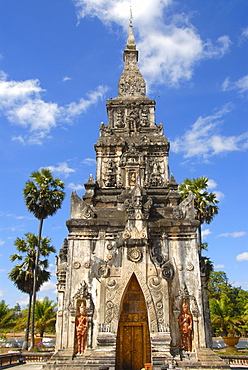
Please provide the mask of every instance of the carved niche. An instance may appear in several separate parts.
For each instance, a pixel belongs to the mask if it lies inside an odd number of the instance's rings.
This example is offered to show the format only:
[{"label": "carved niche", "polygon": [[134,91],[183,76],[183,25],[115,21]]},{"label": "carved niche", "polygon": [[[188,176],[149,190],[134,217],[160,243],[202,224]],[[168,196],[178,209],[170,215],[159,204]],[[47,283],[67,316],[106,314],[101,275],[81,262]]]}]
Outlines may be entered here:
[{"label": "carved niche", "polygon": [[81,304],[84,303],[86,310],[86,314],[88,318],[87,337],[87,347],[91,348],[92,346],[93,324],[94,304],[93,302],[91,293],[89,292],[88,285],[84,280],[83,283],[81,283],[79,288],[77,292],[72,298],[69,305],[69,308],[71,316],[76,317],[77,312]]}]

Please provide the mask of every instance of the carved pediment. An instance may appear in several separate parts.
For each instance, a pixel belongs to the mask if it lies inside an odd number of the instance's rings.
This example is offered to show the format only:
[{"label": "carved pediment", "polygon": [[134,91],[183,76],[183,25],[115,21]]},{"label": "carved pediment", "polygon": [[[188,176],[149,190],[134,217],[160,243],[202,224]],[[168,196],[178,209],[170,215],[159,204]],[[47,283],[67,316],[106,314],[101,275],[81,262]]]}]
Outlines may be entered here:
[{"label": "carved pediment", "polygon": [[71,219],[88,219],[93,218],[96,216],[95,215],[90,205],[89,205],[82,199],[77,195],[76,191],[73,191],[71,195]]}]

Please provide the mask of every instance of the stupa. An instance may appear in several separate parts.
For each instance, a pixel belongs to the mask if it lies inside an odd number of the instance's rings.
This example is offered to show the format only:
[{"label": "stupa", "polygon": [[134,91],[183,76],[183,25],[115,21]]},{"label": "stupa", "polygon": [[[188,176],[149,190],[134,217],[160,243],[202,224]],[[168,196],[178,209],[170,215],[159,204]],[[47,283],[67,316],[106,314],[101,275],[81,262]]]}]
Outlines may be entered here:
[{"label": "stupa", "polygon": [[85,193],[82,198],[72,191],[70,218],[67,222],[68,234],[57,258],[58,304],[56,331],[56,352],[44,369],[100,369],[121,370],[160,369],[164,367],[229,369],[209,348],[211,344],[209,330],[205,317],[204,296],[196,232],[198,225],[194,212],[194,199],[192,193],[182,202],[175,178],[170,174],[168,161],[170,144],[163,132],[163,126],[155,121],[155,101],[146,97],[146,83],[138,67],[138,55],[133,34],[133,26],[130,22],[128,39],[124,55],[124,68],[118,84],[118,97],[106,101],[108,124],[100,123],[100,136],[95,144],[96,158],[96,177],[90,176],[85,186]]}]

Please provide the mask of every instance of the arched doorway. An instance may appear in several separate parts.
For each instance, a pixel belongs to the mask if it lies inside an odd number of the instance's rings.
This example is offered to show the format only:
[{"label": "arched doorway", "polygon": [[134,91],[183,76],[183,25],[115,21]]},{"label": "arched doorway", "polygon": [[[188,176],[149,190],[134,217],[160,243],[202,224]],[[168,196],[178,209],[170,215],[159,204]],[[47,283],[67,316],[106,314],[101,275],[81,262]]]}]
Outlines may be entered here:
[{"label": "arched doorway", "polygon": [[116,370],[139,370],[144,367],[144,363],[151,363],[151,347],[146,304],[143,293],[135,275],[133,274],[127,286],[122,303],[117,335],[116,350]]}]

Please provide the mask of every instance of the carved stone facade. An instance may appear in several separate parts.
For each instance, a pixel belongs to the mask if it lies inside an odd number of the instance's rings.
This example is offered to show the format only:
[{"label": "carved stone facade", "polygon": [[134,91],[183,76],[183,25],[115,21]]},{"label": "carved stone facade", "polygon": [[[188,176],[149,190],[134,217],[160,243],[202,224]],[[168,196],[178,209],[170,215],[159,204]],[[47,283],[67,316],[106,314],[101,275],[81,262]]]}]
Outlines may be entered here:
[{"label": "carved stone facade", "polygon": [[[176,180],[169,174],[168,157],[170,144],[163,134],[162,124],[157,125],[155,121],[155,101],[147,98],[145,94],[145,82],[138,68],[138,53],[136,49],[131,26],[124,58],[125,66],[118,85],[118,97],[107,101],[108,124],[101,123],[100,136],[95,146],[97,166],[95,181],[91,175],[85,186],[86,191],[82,199],[73,191],[71,198],[71,215],[67,223],[69,233],[57,260],[58,294],[58,307],[56,348],[57,352],[46,368],[50,369],[83,368],[98,369],[99,364],[107,364],[111,369],[118,368],[121,358],[116,362],[116,347],[122,311],[122,324],[127,333],[133,328],[139,328],[139,322],[135,318],[134,307],[125,326],[123,319],[128,311],[126,293],[129,282],[135,277],[135,284],[139,286],[146,305],[146,321],[143,327],[149,337],[146,343],[153,369],[158,369],[179,353],[181,338],[178,320],[183,302],[187,305],[193,322],[192,337],[192,351],[207,347],[204,323],[199,256],[197,247],[196,234],[198,223],[194,216],[193,196],[189,195],[188,199],[181,201]],[[76,349],[75,322],[81,302],[86,308],[88,324],[86,350],[79,360]],[[131,364],[128,369],[136,368]],[[66,354],[68,362],[66,366]]]}]

